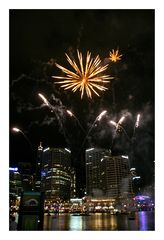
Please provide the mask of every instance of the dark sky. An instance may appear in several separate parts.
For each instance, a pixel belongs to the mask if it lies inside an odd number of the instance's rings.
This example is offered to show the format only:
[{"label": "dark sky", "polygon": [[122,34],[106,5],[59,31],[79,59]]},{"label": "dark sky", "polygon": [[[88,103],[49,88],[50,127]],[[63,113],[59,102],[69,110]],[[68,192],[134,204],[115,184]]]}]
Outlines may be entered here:
[{"label": "dark sky", "polygon": [[[123,114],[127,116],[123,126],[130,137],[132,136],[137,113],[141,113],[141,123],[136,132],[133,147],[128,141],[124,134],[117,135],[114,139],[113,150],[113,154],[130,153],[138,172],[141,176],[144,185],[150,185],[153,181],[154,167],[154,10],[10,10],[10,129],[14,126],[18,126],[28,138],[32,145],[33,151],[30,150],[30,146],[22,134],[17,134],[10,131],[10,162],[12,166],[19,161],[30,161],[34,163],[36,156],[36,149],[41,140],[44,147],[50,146],[57,147],[67,147],[71,149],[73,154],[73,165],[80,169],[84,161],[81,147],[85,136],[79,125],[81,124],[87,133],[96,118],[104,109],[108,111],[107,115],[98,123],[93,128],[83,147],[97,146],[98,147],[110,148],[114,134],[114,129],[109,123],[110,120],[118,121]],[[98,53],[105,64],[110,50],[118,48],[120,52],[123,56],[121,61],[114,63],[110,63],[106,72],[115,78],[110,85],[108,90],[104,92],[98,98],[95,94],[92,99],[88,99],[86,95],[81,101],[79,92],[73,93],[70,91],[65,91],[57,85],[55,85],[51,76],[61,74],[54,64],[56,62],[69,68],[68,64],[65,57],[65,52],[76,58],[76,51],[77,47],[84,54],[89,50],[94,58]],[[54,107],[54,112],[43,105],[41,100],[37,95],[40,91],[50,102]],[[75,114],[76,118],[70,118],[64,110],[69,109]]]}]

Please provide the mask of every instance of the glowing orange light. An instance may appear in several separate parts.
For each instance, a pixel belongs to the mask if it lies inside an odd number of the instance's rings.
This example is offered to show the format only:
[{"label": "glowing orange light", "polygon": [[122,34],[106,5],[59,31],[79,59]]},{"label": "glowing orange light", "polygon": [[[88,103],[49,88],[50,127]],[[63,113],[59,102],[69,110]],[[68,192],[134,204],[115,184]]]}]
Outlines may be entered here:
[{"label": "glowing orange light", "polygon": [[87,95],[91,99],[92,97],[92,93],[94,93],[99,96],[97,90],[104,91],[109,89],[101,85],[104,83],[109,83],[108,79],[114,79],[108,75],[103,75],[102,72],[103,72],[107,69],[108,65],[102,66],[100,58],[98,54],[95,59],[91,58],[91,53],[87,52],[86,60],[84,65],[83,55],[77,49],[77,54],[79,62],[79,67],[76,62],[70,58],[66,53],[66,56],[67,60],[74,70],[75,71],[71,71],[65,68],[58,64],[56,64],[57,67],[63,71],[66,75],[65,77],[57,76],[52,76],[52,77],[57,79],[61,79],[63,80],[55,83],[60,84],[62,85],[60,86],[66,90],[71,89],[75,93],[78,89],[81,93],[81,97],[82,99],[85,91]]},{"label": "glowing orange light", "polygon": [[116,50],[116,52],[113,48],[111,53],[111,50],[109,53],[109,60],[113,62],[117,62],[117,61],[121,60],[122,55],[120,54],[119,56],[119,50]]}]

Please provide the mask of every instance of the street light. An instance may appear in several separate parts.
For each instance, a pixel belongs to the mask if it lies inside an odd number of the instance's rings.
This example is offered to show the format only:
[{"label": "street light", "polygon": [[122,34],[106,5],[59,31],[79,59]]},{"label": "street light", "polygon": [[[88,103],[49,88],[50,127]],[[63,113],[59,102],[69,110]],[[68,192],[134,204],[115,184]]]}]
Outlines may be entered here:
[{"label": "street light", "polygon": [[32,145],[30,141],[27,136],[26,136],[22,130],[16,127],[14,127],[11,129],[15,132],[20,132],[25,138],[29,144],[32,151]]},{"label": "street light", "polygon": [[20,129],[19,129],[15,127],[11,129],[16,132],[20,132]]},{"label": "street light", "polygon": [[[30,152],[31,160],[33,160],[33,148],[31,143],[29,139],[26,135],[21,129],[17,127],[13,127],[12,130],[13,131],[17,133],[21,133],[24,137],[28,143],[30,147]],[[33,192],[34,189],[34,184],[33,186],[34,182],[33,180],[32,183],[29,183],[29,186]]]}]

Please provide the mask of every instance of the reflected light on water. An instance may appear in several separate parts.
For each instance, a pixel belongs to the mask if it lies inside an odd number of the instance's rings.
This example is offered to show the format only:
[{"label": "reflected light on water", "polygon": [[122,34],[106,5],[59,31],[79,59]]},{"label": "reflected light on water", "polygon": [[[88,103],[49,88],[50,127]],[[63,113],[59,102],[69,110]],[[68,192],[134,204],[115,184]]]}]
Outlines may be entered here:
[{"label": "reflected light on water", "polygon": [[44,218],[44,230],[52,230],[61,231],[65,230],[76,231],[94,230],[99,231],[106,230],[104,231],[113,230],[113,231],[120,230],[138,230],[142,231],[149,230],[154,230],[154,212],[136,212],[135,215],[135,219],[130,220],[128,215],[111,215],[107,213],[101,214],[103,213],[94,213],[89,215],[91,216],[74,216],[70,214],[61,214],[54,216],[49,216],[45,215]]},{"label": "reflected light on water", "polygon": [[96,216],[94,220],[93,222],[92,220],[92,224],[96,226],[95,227],[96,229],[100,229],[101,227],[102,221],[101,214],[98,213],[94,215]]},{"label": "reflected light on water", "polygon": [[140,230],[147,230],[148,227],[147,224],[148,226],[147,221],[147,217],[145,213],[146,212],[140,212]]},{"label": "reflected light on water", "polygon": [[117,229],[117,220],[115,216],[113,215],[111,215],[110,218],[110,229],[113,230]]},{"label": "reflected light on water", "polygon": [[70,216],[70,230],[74,231],[83,230],[82,227],[83,227],[82,224],[82,216]]}]

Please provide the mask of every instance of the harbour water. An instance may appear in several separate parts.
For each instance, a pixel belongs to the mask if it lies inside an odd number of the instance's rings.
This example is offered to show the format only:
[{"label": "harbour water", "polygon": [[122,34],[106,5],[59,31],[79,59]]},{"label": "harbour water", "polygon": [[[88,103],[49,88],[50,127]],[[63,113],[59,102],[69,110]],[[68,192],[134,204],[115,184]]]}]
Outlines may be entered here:
[{"label": "harbour water", "polygon": [[135,214],[134,218],[130,219],[128,215],[119,214],[121,215],[111,215],[107,213],[92,213],[88,216],[81,216],[64,213],[48,216],[49,215],[44,215],[44,230],[65,231],[65,230],[70,231],[85,231],[89,230],[94,231],[104,231],[102,230],[109,231],[120,231],[124,230],[129,231],[144,231],[155,230],[154,217],[154,211],[143,211],[139,212],[135,212]]}]

